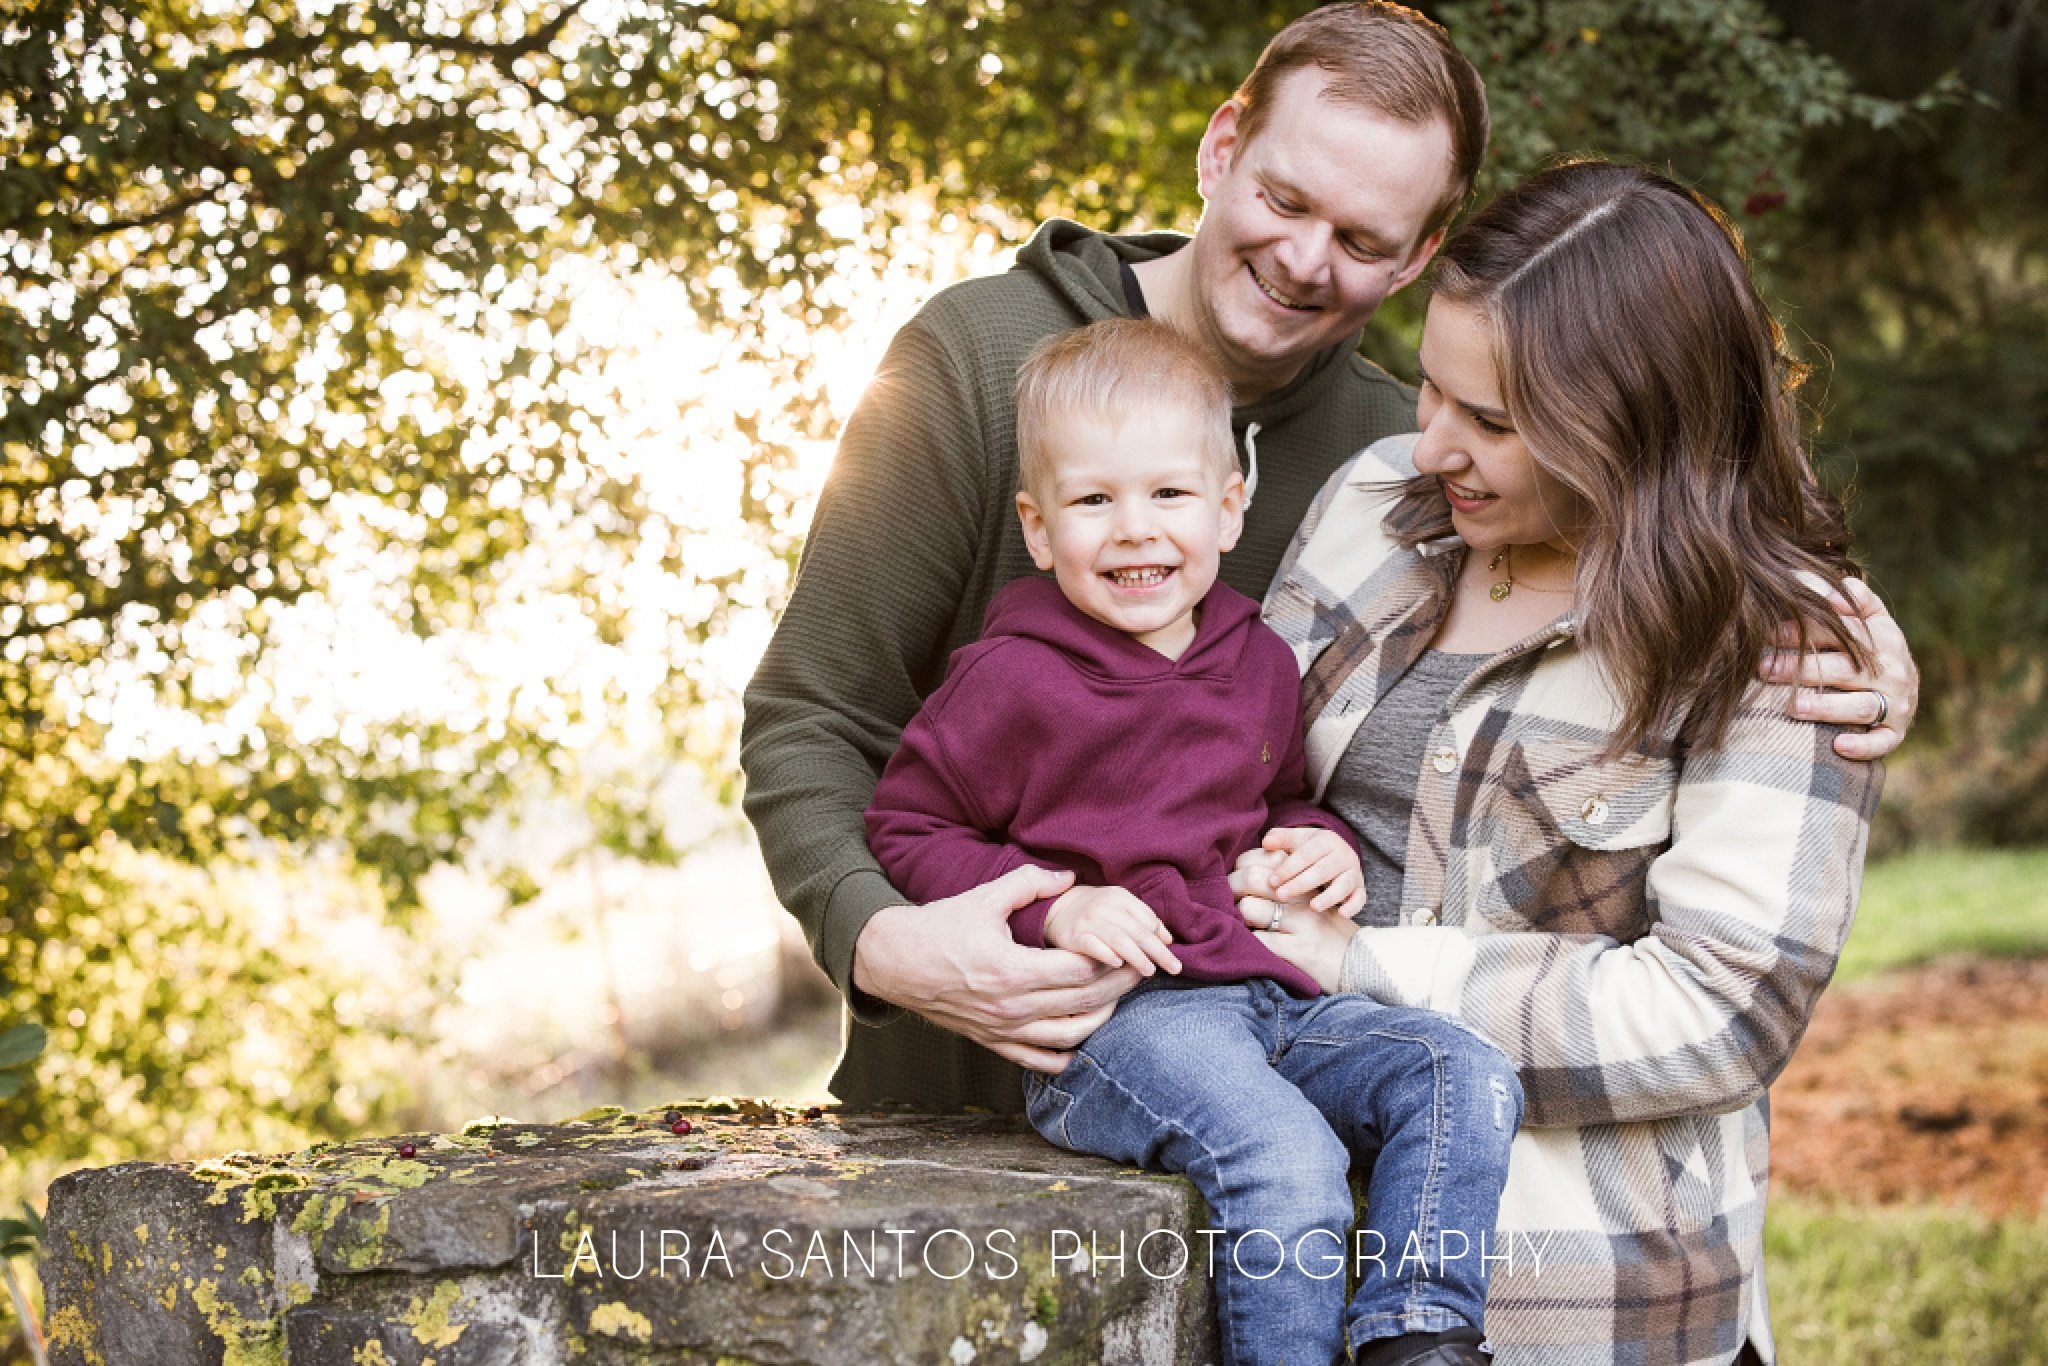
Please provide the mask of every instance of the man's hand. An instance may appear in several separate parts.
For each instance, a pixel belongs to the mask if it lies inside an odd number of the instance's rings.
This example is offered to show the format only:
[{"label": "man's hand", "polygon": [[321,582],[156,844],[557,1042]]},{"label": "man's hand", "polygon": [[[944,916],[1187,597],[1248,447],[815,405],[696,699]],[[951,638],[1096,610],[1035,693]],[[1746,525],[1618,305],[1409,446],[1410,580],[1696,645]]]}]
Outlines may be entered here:
[{"label": "man's hand", "polygon": [[1116,1001],[1140,979],[1131,967],[1110,968],[1064,949],[1029,949],[1012,940],[1007,916],[1039,899],[1060,894],[1072,883],[1072,874],[1026,865],[960,895],[924,905],[887,907],[869,919],[856,942],[852,974],[857,989],[918,1014],[1028,1069],[1056,1075],[1066,1068],[1073,1049],[1108,1019]]},{"label": "man's hand", "polygon": [[1269,872],[1274,899],[1283,902],[1306,901],[1313,910],[1334,910],[1348,919],[1365,905],[1365,891],[1358,853],[1337,834],[1319,826],[1269,829],[1261,843],[1262,850],[1281,856]]},{"label": "man's hand", "polygon": [[1920,677],[1902,632],[1877,595],[1859,579],[1846,579],[1839,591],[1813,577],[1801,575],[1816,592],[1822,592],[1836,612],[1844,618],[1847,631],[1865,644],[1874,660],[1874,672],[1859,672],[1852,658],[1821,640],[1810,653],[1798,654],[1797,634],[1788,623],[1780,628],[1779,649],[1766,656],[1759,674],[1768,681],[1796,685],[1788,711],[1802,719],[1854,728],[1834,737],[1834,750],[1846,759],[1881,759],[1901,744],[1917,710]]},{"label": "man's hand", "polygon": [[1111,967],[1127,965],[1149,978],[1158,968],[1177,975],[1182,966],[1169,947],[1173,938],[1157,914],[1139,898],[1122,887],[1077,886],[1055,901],[1043,925],[1046,944],[1077,952]]}]

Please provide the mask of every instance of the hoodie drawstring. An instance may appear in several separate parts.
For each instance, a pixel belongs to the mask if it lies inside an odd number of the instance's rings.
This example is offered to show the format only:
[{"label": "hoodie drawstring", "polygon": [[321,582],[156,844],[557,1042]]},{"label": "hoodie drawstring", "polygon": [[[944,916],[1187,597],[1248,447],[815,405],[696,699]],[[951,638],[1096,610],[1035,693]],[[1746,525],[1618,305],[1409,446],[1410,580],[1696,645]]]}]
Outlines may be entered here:
[{"label": "hoodie drawstring", "polygon": [[1258,481],[1258,470],[1255,443],[1255,438],[1260,429],[1261,424],[1253,422],[1247,425],[1243,441],[1248,468],[1245,480],[1244,506],[1248,510],[1254,497]]}]

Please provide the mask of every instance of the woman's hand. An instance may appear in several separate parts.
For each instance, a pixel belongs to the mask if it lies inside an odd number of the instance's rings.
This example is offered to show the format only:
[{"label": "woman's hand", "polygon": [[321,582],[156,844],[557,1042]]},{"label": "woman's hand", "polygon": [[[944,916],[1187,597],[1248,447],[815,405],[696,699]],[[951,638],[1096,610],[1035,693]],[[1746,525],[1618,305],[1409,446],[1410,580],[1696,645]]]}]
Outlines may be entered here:
[{"label": "woman's hand", "polygon": [[1335,993],[1345,953],[1360,928],[1342,913],[1315,910],[1308,901],[1275,901],[1271,874],[1285,856],[1259,847],[1241,855],[1228,881],[1245,923],[1255,931],[1255,937],[1279,957],[1308,974],[1326,991]]},{"label": "woman's hand", "polygon": [[1820,640],[1809,653],[1799,655],[1796,630],[1782,626],[1778,649],[1766,657],[1759,674],[1768,681],[1796,685],[1789,712],[1802,719],[1853,728],[1834,738],[1834,750],[1844,758],[1870,760],[1884,757],[1901,744],[1917,710],[1920,677],[1902,632],[1876,593],[1860,580],[1847,579],[1839,592],[1815,578],[1808,585],[1824,594],[1851,634],[1862,640],[1874,659],[1873,673],[1859,672],[1852,658]]}]

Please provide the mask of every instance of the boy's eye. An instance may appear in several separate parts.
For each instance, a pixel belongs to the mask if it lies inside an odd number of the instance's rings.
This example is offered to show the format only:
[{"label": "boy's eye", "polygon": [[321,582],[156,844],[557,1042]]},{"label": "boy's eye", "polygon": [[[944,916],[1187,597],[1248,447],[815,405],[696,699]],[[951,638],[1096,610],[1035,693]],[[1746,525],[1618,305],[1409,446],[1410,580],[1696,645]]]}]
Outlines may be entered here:
[{"label": "boy's eye", "polygon": [[1080,495],[1074,501],[1077,506],[1099,506],[1106,505],[1109,501],[1108,495],[1099,493]]},{"label": "boy's eye", "polygon": [[1168,499],[1192,496],[1189,491],[1180,488],[1168,487],[1157,491],[1154,497]]}]

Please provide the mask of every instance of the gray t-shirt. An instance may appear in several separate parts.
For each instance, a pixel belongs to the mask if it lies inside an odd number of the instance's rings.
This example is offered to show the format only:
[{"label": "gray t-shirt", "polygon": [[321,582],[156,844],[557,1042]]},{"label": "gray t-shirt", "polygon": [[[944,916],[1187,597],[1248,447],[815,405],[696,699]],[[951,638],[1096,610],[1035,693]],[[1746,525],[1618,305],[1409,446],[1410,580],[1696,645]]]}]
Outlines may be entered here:
[{"label": "gray t-shirt", "polygon": [[1360,724],[1325,793],[1325,805],[1357,831],[1362,848],[1361,864],[1373,923],[1390,923],[1401,905],[1406,847],[1414,800],[1428,739],[1452,693],[1489,655],[1428,651],[1387,691]]}]

